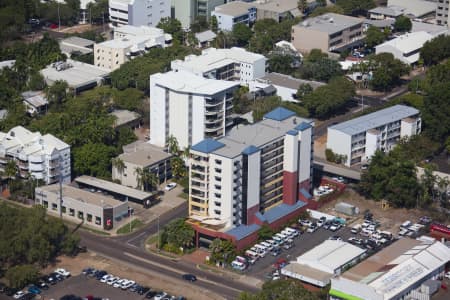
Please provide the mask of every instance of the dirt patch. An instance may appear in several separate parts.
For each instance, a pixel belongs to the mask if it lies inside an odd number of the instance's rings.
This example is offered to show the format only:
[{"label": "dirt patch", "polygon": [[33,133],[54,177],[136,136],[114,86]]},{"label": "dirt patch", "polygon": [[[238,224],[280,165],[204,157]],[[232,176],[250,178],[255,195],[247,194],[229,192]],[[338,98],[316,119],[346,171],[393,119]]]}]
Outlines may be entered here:
[{"label": "dirt patch", "polygon": [[[397,208],[381,209],[381,202],[367,199],[361,196],[352,189],[347,189],[340,197],[324,205],[319,210],[328,213],[333,214],[348,220],[349,225],[363,221],[363,212],[369,209],[375,219],[381,222],[380,230],[386,230],[396,234],[398,231],[401,224],[407,220],[411,220],[413,222],[417,222],[420,217],[423,216],[423,212],[417,209],[399,209]],[[354,217],[350,217],[346,215],[337,213],[334,209],[335,204],[339,202],[345,202],[354,205],[359,208],[360,213]]]},{"label": "dirt patch", "polygon": [[181,294],[189,299],[207,300],[214,299],[224,299],[224,298],[207,290],[197,288],[186,282],[169,277],[163,276],[160,274],[147,269],[140,270],[109,259],[97,254],[88,252],[79,255],[73,258],[64,256],[58,257],[58,261],[44,269],[43,273],[50,273],[56,268],[61,267],[70,271],[73,275],[77,275],[81,273],[83,269],[89,266],[98,269],[102,269],[119,277],[132,279],[139,283],[153,288],[159,290],[163,290],[173,295],[179,295]]}]

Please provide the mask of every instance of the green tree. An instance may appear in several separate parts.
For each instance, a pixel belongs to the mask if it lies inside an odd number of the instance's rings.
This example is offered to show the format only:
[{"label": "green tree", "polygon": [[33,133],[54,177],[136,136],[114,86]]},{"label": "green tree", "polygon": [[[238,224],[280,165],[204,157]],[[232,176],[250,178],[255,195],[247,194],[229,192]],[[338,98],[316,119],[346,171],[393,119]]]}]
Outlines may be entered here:
[{"label": "green tree", "polygon": [[297,3],[297,7],[300,11],[304,13],[306,10],[308,6],[307,0],[298,0]]},{"label": "green tree", "polygon": [[247,45],[249,41],[253,34],[252,30],[245,24],[243,23],[238,23],[233,26],[232,34],[234,39],[239,47],[243,47]]},{"label": "green tree", "polygon": [[218,23],[217,19],[215,15],[213,15],[212,17],[211,15],[210,24],[210,28],[213,32],[217,33],[218,29]]},{"label": "green tree", "polygon": [[18,171],[18,167],[15,161],[13,160],[8,160],[6,164],[4,174],[8,179],[8,185],[12,184],[11,183],[11,180],[13,180],[16,178]]},{"label": "green tree", "polygon": [[337,0],[336,5],[342,8],[345,14],[349,15],[353,15],[364,14],[369,10],[375,7],[376,6],[373,0]]},{"label": "green tree", "polygon": [[301,100],[302,99],[306,96],[312,93],[313,91],[313,89],[311,85],[307,83],[303,83],[302,85],[301,83],[298,89],[296,94],[297,98]]},{"label": "green tree", "polygon": [[422,111],[426,134],[436,141],[443,142],[450,134],[450,107],[449,103],[450,95],[450,87],[448,82],[443,82],[433,84],[431,89],[428,92],[424,99],[424,110]]},{"label": "green tree", "polygon": [[275,299],[290,300],[296,300],[300,299],[305,300],[320,300],[320,293],[314,293],[304,288],[300,282],[292,280],[278,280],[276,281],[271,281],[264,283],[261,291],[255,294],[243,293],[239,296],[238,300],[271,300]]},{"label": "green tree", "polygon": [[186,168],[186,167],[183,160],[180,157],[176,156],[171,159],[171,163],[173,175],[176,178],[182,178],[186,176],[187,175]]},{"label": "green tree", "polygon": [[88,175],[101,178],[108,179],[111,177],[110,169],[111,163],[111,158],[116,154],[115,148],[101,143],[95,143],[89,142],[74,149],[73,152],[73,170],[76,175]]},{"label": "green tree", "polygon": [[46,86],[44,78],[39,72],[32,72],[29,77],[28,84],[28,89],[33,90],[43,90]]},{"label": "green tree", "polygon": [[394,24],[394,30],[398,32],[406,32],[410,31],[412,27],[412,23],[410,19],[410,18],[407,17],[402,15],[397,18]]},{"label": "green tree", "polygon": [[314,17],[322,15],[328,13],[344,14],[344,10],[339,6],[335,5],[330,5],[328,6],[324,6],[326,7],[320,6],[316,7],[313,11],[309,16],[310,17]]},{"label": "green tree", "polygon": [[186,223],[184,219],[180,218],[173,220],[163,227],[163,234],[166,238],[164,242],[165,243],[173,247],[178,248],[182,247],[185,248],[189,248],[193,247],[194,243],[195,232],[193,228]]},{"label": "green tree", "polygon": [[125,166],[125,165],[124,161],[119,157],[116,157],[111,160],[112,164],[113,167],[117,169],[117,171],[121,176],[124,170]]},{"label": "green tree", "polygon": [[420,51],[420,56],[423,60],[425,65],[434,65],[447,58],[450,57],[450,35],[439,35],[431,40],[426,42],[423,46]]},{"label": "green tree", "polygon": [[319,6],[323,7],[327,6],[327,1],[325,0],[316,0],[316,2]]},{"label": "green tree", "polygon": [[408,74],[410,69],[409,66],[397,59],[390,53],[381,53],[376,55],[372,58],[374,67],[373,75],[372,79],[370,83],[374,90],[385,91],[391,90],[395,86],[401,83],[400,78],[402,76]]},{"label": "green tree", "polygon": [[387,37],[385,33],[378,28],[374,26],[370,26],[367,31],[365,41],[367,45],[367,47],[372,48],[384,42]]},{"label": "green tree", "polygon": [[22,288],[28,284],[34,282],[38,279],[39,273],[37,269],[32,265],[20,265],[9,268],[6,272],[5,277],[9,281],[9,285],[14,288]]},{"label": "green tree", "polygon": [[259,230],[258,231],[258,241],[263,241],[269,239],[273,236],[274,232],[267,224],[263,224]]},{"label": "green tree", "polygon": [[47,88],[46,95],[50,105],[54,105],[59,106],[64,102],[67,100],[67,95],[68,85],[67,81],[57,80],[52,85]]},{"label": "green tree", "polygon": [[97,24],[102,23],[106,20],[107,22],[108,10],[108,0],[96,0],[93,2],[89,2],[86,7],[86,9],[89,14],[89,21],[92,25],[92,23]]},{"label": "green tree", "polygon": [[178,154],[180,150],[179,149],[179,144],[175,136],[171,135],[170,135],[167,140],[167,144],[168,152],[172,154]]},{"label": "green tree", "polygon": [[196,33],[201,32],[207,30],[210,26],[205,16],[197,16],[193,23],[191,24],[190,28],[191,32]]},{"label": "green tree", "polygon": [[213,240],[209,247],[211,254],[210,258],[211,262],[216,263],[222,263],[227,264],[231,263],[234,259],[236,255],[236,249],[232,242],[228,240],[224,240],[216,238],[217,239]]},{"label": "green tree", "polygon": [[312,49],[309,55],[307,56],[305,61],[299,70],[299,74],[300,78],[311,80],[325,81],[329,81],[331,78],[339,76],[343,74],[342,69],[338,61],[328,58],[326,54],[322,53],[320,49]]},{"label": "green tree", "polygon": [[270,72],[275,72],[283,74],[292,74],[293,72],[293,68],[292,66],[294,62],[294,60],[293,56],[287,55],[277,54],[273,54],[275,55],[270,55],[268,58],[268,67]]},{"label": "green tree", "polygon": [[182,44],[183,42],[183,33],[182,26],[180,21],[174,18],[166,17],[167,18],[162,18],[156,27],[163,29],[165,33],[167,33],[171,34],[174,40]]}]

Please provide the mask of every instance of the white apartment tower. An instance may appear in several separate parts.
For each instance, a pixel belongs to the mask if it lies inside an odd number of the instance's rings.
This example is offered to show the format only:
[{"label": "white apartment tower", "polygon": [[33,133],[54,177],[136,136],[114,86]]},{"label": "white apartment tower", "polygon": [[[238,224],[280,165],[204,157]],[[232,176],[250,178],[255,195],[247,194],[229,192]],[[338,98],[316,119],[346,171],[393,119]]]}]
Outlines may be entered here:
[{"label": "white apartment tower", "polygon": [[128,25],[139,26],[143,25],[150,26],[156,26],[162,18],[171,17],[171,11],[170,0],[108,0],[109,8],[109,12],[110,20],[114,26]]},{"label": "white apartment tower", "polygon": [[57,138],[50,134],[42,135],[38,132],[32,132],[21,126],[16,126],[6,133],[0,132],[0,170],[4,172],[6,164],[10,160],[15,161],[18,169],[18,176],[22,178],[27,178],[30,176],[36,179],[41,179],[47,184],[58,182],[61,174],[63,183],[70,183],[71,179],[70,146]]},{"label": "white apartment tower", "polygon": [[150,143],[161,147],[165,147],[169,137],[174,136],[182,149],[197,143],[206,138],[216,138],[225,135],[226,129],[233,124],[231,120],[233,93],[239,87],[239,83],[205,78],[185,71],[172,71],[165,73],[158,73],[150,76]]},{"label": "white apartment tower", "polygon": [[418,134],[421,132],[421,123],[420,112],[414,108],[402,105],[396,105],[391,107],[329,127],[328,126],[327,148],[331,149],[334,153],[345,156],[345,165],[349,167],[354,164],[366,161],[378,150],[385,152],[390,151],[398,142],[402,138]]},{"label": "white apartment tower", "polygon": [[192,146],[190,150],[189,167],[189,217],[204,224],[228,229],[243,225],[257,224],[258,220],[266,220],[270,224],[277,217],[287,211],[298,209],[300,193],[310,191],[311,186],[313,147],[313,121],[295,116],[294,112],[280,107],[265,115],[263,120],[252,125],[236,126],[225,136],[217,140],[206,139]]}]

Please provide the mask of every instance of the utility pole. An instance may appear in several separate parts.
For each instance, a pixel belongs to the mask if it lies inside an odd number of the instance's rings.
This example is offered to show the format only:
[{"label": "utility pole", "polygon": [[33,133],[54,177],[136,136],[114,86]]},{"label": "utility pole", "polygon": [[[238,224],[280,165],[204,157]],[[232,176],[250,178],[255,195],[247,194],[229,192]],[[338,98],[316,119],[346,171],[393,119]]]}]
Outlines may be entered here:
[{"label": "utility pole", "polygon": [[60,211],[60,217],[62,220],[62,207],[63,203],[62,188],[62,183],[63,179],[62,172],[62,158],[60,154],[59,159],[59,185],[60,199],[60,203],[59,207]]},{"label": "utility pole", "polygon": [[58,31],[60,31],[60,27],[61,23],[60,18],[60,6],[59,2],[57,2],[57,6],[58,18]]},{"label": "utility pole", "polygon": [[160,216],[158,214],[157,219],[157,247],[159,253],[160,250],[160,219],[159,221]]}]

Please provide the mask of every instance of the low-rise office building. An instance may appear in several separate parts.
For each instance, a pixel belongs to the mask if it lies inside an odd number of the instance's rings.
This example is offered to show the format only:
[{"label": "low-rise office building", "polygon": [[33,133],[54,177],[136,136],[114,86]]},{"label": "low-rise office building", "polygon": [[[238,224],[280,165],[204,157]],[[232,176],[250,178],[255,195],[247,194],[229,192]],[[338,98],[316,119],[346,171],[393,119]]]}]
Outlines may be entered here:
[{"label": "low-rise office building", "polygon": [[41,114],[45,114],[47,111],[48,105],[48,101],[46,96],[44,92],[42,91],[28,91],[21,94],[23,98],[23,102],[26,108],[28,114],[32,116]]},{"label": "low-rise office building", "polygon": [[118,69],[121,65],[137,56],[142,55],[152,48],[159,47],[163,48],[170,44],[172,36],[164,34],[164,30],[156,28],[145,26],[136,27],[134,26],[125,25],[124,28],[118,27],[114,32],[114,39],[100,43],[94,45],[94,65],[100,67],[112,70]]},{"label": "low-rise office building", "polygon": [[344,165],[348,166],[369,160],[372,155],[378,150],[385,152],[389,151],[403,138],[421,133],[421,123],[420,112],[416,109],[408,106],[400,105],[396,105],[391,107],[344,122],[328,127],[327,148],[332,150],[335,154],[344,155],[345,159]]},{"label": "low-rise office building", "polygon": [[105,80],[109,78],[110,70],[105,68],[69,59],[64,62],[62,61],[53,63],[42,70],[40,72],[46,82],[47,85],[53,85],[54,82],[62,80],[67,82],[69,87],[76,93],[102,85]]},{"label": "low-rise office building", "polygon": [[129,128],[133,130],[141,127],[142,123],[142,118],[140,114],[139,113],[127,110],[115,110],[109,114],[115,118],[114,123],[113,125],[114,129],[119,130],[122,128]]},{"label": "low-rise office building", "polygon": [[[115,221],[128,216],[128,203],[120,201],[100,193],[89,191],[65,184],[60,188],[59,184],[54,184],[35,188],[35,201],[46,208],[48,212],[57,215],[61,215],[65,219],[74,221],[77,223],[82,222],[90,226],[108,230],[113,228]],[[59,192],[62,191],[62,198]]]},{"label": "low-rise office building", "polygon": [[262,89],[265,89],[272,85],[276,90],[276,95],[280,97],[284,101],[299,102],[296,94],[300,85],[304,84],[308,84],[314,89],[319,87],[325,85],[325,83],[294,78],[294,77],[287,75],[273,72],[271,73],[267,73],[264,77],[257,79],[253,81],[249,84],[249,88],[250,92],[256,92]]},{"label": "low-rise office building", "polygon": [[197,143],[206,138],[216,138],[225,135],[226,131],[234,122],[231,118],[233,94],[240,87],[238,82],[210,79],[180,70],[154,74],[150,76],[150,143],[164,148],[170,136],[175,137],[181,149]]},{"label": "low-rise office building", "polygon": [[217,6],[211,14],[216,17],[218,26],[219,29],[223,31],[232,31],[235,24],[244,24],[248,26],[254,23],[257,19],[256,12],[256,7],[254,6],[254,2],[250,2],[250,3],[238,1],[233,1],[223,5]]},{"label": "low-rise office building", "polygon": [[353,299],[376,300],[411,299],[430,299],[421,297],[417,298],[411,297],[415,290],[420,288],[421,284],[430,279],[437,279],[442,277],[445,270],[446,265],[450,260],[450,249],[441,242],[426,242],[405,238],[397,241],[344,273],[340,277],[331,278],[331,288],[329,292],[331,300],[349,300]]},{"label": "low-rise office building", "polygon": [[297,279],[305,283],[320,287],[324,287],[330,283],[331,278],[341,274],[346,268],[355,264],[365,256],[366,250],[343,241],[333,240],[327,240],[298,257],[296,261],[292,261],[286,266],[281,269],[281,274],[293,278]]},{"label": "low-rise office building", "polygon": [[57,138],[50,134],[41,135],[39,132],[32,132],[21,126],[16,126],[6,133],[0,132],[0,171],[4,172],[7,162],[11,160],[15,161],[17,166],[19,178],[27,178],[30,176],[35,179],[43,180],[47,184],[58,182],[61,178],[62,182],[66,183],[71,181],[70,146]]},{"label": "low-rise office building", "polygon": [[291,42],[299,52],[308,52],[314,49],[319,49],[324,52],[339,51],[347,49],[360,43],[364,39],[363,26],[364,20],[359,18],[332,13],[328,13],[323,15],[307,19],[293,26],[292,25]]},{"label": "low-rise office building", "polygon": [[157,176],[160,184],[173,177],[172,176],[171,159],[174,156],[166,152],[161,148],[147,142],[137,141],[123,147],[124,152],[118,156],[116,161],[120,161],[124,164],[113,163],[112,170],[112,179],[120,181],[121,184],[132,188],[139,188],[139,184],[136,169],[148,170]]},{"label": "low-rise office building", "polygon": [[109,17],[113,26],[129,25],[138,26],[144,25],[147,26],[156,26],[162,18],[166,18],[171,16],[170,0],[145,0],[147,1],[139,0],[108,0],[109,12]]},{"label": "low-rise office building", "polygon": [[234,47],[230,49],[220,49],[212,48],[204,49],[200,55],[192,55],[186,56],[184,60],[175,60],[171,62],[171,68],[175,71],[186,71],[207,78],[221,80],[238,81],[243,85],[248,85],[249,81],[265,76],[267,58],[262,55],[250,52],[242,48]]},{"label": "low-rise office building", "polygon": [[[263,0],[261,1],[254,1],[252,4],[256,7],[257,13],[257,20],[268,19],[273,19],[278,22],[280,22],[285,19],[291,19],[297,17],[303,16],[303,14],[298,8],[298,0]],[[314,2],[309,0],[306,2]]]},{"label": "low-rise office building", "polygon": [[206,31],[195,33],[195,37],[198,43],[198,45],[196,45],[200,48],[209,48],[218,35],[211,30],[206,30]]},{"label": "low-rise office building", "polygon": [[421,0],[410,0],[406,1],[402,0],[388,0],[387,6],[395,6],[404,8],[404,15],[412,18],[416,18],[434,17],[437,5],[435,1]]},{"label": "low-rise office building", "polygon": [[225,136],[217,140],[206,139],[192,146],[190,150],[189,167],[189,221],[199,234],[197,244],[208,243],[216,237],[231,239],[240,249],[250,242],[262,224],[266,223],[275,228],[293,217],[306,207],[312,181],[313,133],[313,121],[298,117],[293,112],[283,108],[278,108],[265,115],[262,121],[246,126],[236,126]]},{"label": "low-rise office building", "polygon": [[400,60],[406,64],[410,65],[418,63],[420,56],[420,50],[427,41],[431,40],[434,36],[424,31],[418,31],[404,34],[391,40],[385,42],[379,45],[375,46],[375,50],[376,54],[383,53],[390,53],[396,58]]},{"label": "low-rise office building", "polygon": [[405,11],[405,7],[395,6],[388,6],[386,7],[382,6],[378,6],[368,11],[369,17],[370,19],[375,20],[391,19],[395,19],[399,17],[400,16],[404,15]]}]

